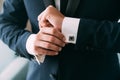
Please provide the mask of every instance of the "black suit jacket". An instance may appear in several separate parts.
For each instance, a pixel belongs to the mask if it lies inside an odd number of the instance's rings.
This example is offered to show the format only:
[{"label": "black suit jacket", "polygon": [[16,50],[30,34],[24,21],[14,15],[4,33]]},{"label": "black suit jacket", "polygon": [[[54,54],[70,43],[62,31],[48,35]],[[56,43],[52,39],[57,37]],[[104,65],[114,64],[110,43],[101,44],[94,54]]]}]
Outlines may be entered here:
[{"label": "black suit jacket", "polygon": [[[35,33],[37,33],[39,30],[38,24],[37,17],[45,8],[45,6],[43,0],[6,0],[3,7],[3,11],[0,15],[0,38],[12,49],[21,55],[31,60],[28,75],[28,80],[55,80],[52,78],[57,78],[57,80],[119,80],[120,74],[120,68],[117,53],[120,52],[120,24],[117,22],[120,17],[120,1],[118,0],[69,0],[66,10],[67,11],[63,14],[69,17],[80,18],[77,40],[76,44],[67,44],[63,49],[58,56],[54,56],[54,57],[47,56],[44,63],[40,65],[38,65],[36,61],[33,61],[33,56],[29,55],[27,52],[25,47],[26,41],[30,34]],[[30,32],[26,30],[24,30],[26,26],[26,23],[28,19],[30,20],[32,27],[32,32]]]}]

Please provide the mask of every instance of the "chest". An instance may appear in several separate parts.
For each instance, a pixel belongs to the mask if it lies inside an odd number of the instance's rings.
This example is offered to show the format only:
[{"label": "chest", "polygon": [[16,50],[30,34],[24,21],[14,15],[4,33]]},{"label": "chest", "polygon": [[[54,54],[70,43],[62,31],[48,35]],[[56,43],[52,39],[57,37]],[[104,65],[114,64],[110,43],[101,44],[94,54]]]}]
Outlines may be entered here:
[{"label": "chest", "polygon": [[[119,7],[120,1],[118,0],[80,0],[80,2],[75,13],[74,17],[81,18],[85,18],[100,19],[104,19],[113,20],[117,20],[119,18],[120,12],[120,5]],[[38,16],[45,8],[43,0],[24,0],[25,7],[28,15],[28,17],[30,20],[33,27],[38,28],[38,23],[37,18]],[[73,3],[72,5],[74,5],[74,0]]]},{"label": "chest", "polygon": [[80,5],[79,3],[78,11],[76,13],[77,16],[84,18],[101,19],[100,20],[106,19],[111,20],[117,20],[115,19],[119,18],[120,12],[120,1],[118,0],[81,0]]}]

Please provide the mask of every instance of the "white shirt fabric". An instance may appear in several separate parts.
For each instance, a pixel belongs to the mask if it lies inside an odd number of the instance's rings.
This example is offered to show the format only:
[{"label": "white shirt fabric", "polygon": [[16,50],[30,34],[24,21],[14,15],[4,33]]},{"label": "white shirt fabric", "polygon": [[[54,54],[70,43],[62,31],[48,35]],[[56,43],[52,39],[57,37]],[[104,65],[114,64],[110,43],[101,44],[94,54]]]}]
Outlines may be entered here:
[{"label": "white shirt fabric", "polygon": [[[63,21],[62,28],[62,32],[66,39],[67,44],[68,43],[72,43],[75,44],[77,39],[77,34],[79,25],[80,19],[75,18],[65,17]],[[59,11],[60,9],[60,0],[55,0],[56,7]]]},{"label": "white shirt fabric", "polygon": [[[65,17],[62,24],[62,32],[66,39],[67,44],[68,43],[71,43],[76,44],[77,36],[78,29],[79,25],[80,19],[68,17]],[[33,49],[31,45],[32,45],[31,42],[34,42],[35,36],[36,38],[35,34],[31,34],[28,38],[26,44],[26,48],[29,54],[34,55],[36,60],[39,64],[42,62],[44,62],[45,55],[40,56],[36,56]],[[55,0],[56,7],[59,11],[60,9],[60,0]]]}]

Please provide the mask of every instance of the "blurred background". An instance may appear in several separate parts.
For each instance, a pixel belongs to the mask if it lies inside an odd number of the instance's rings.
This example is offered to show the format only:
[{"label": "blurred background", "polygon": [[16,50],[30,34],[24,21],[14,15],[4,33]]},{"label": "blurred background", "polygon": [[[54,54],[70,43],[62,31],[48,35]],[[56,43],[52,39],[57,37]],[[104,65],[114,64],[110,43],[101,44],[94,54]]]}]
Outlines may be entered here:
[{"label": "blurred background", "polygon": [[[9,47],[0,40],[0,80],[26,80],[26,76],[28,68],[28,60],[26,59],[15,55],[15,52],[10,49],[9,48]],[[4,0],[0,0],[0,14],[2,11],[2,5]]]}]

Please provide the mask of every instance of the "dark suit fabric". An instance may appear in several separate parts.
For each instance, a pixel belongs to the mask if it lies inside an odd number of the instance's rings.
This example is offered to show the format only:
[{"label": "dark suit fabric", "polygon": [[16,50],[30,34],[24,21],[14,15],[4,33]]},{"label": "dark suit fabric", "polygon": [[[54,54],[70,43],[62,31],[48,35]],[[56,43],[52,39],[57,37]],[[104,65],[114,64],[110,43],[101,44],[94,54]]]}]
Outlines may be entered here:
[{"label": "dark suit fabric", "polygon": [[[65,10],[61,10],[64,15],[69,17],[80,18],[77,40],[76,44],[67,44],[63,49],[58,56],[54,56],[54,57],[47,56],[44,63],[40,65],[38,65],[36,61],[33,60],[33,56],[28,54],[25,47],[26,41],[30,34],[35,33],[37,33],[39,30],[38,24],[37,17],[45,8],[44,2],[41,0],[5,0],[4,5],[3,11],[0,15],[0,37],[9,47],[15,51],[21,56],[22,56],[31,60],[30,62],[28,75],[27,79],[30,80],[55,80],[52,78],[56,78],[56,80],[120,80],[120,68],[117,53],[120,52],[120,24],[117,22],[120,17],[120,0],[69,0],[73,2],[70,3],[68,8],[66,8],[68,12],[65,12]],[[26,30],[24,30],[26,26],[26,23],[28,19],[30,20],[32,27],[32,32],[30,32]],[[74,2],[76,1],[80,2],[76,5],[76,10],[73,10],[75,12],[72,12],[69,8],[71,4],[71,8],[74,8]]]}]

